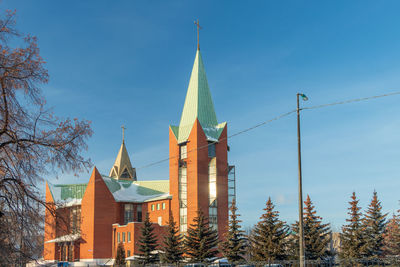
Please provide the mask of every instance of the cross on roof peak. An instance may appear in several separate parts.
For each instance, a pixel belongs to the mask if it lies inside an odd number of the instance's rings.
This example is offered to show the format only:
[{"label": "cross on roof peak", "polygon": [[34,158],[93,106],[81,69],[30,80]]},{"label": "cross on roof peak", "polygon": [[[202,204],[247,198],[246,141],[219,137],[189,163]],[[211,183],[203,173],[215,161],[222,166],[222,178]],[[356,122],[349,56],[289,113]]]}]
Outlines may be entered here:
[{"label": "cross on roof peak", "polygon": [[202,30],[202,28],[199,23],[199,22],[198,18],[197,21],[195,19],[194,23],[197,27],[197,50],[200,50],[199,39],[199,32],[201,28]]},{"label": "cross on roof peak", "polygon": [[121,126],[122,130],[122,140],[124,143],[124,135],[125,131],[127,128],[123,125]]}]

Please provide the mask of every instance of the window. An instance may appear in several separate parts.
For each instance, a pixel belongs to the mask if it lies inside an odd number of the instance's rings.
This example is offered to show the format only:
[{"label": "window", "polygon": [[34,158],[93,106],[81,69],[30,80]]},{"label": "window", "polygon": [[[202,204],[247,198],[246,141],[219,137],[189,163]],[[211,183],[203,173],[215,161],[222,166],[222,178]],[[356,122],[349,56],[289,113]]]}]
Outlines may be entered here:
[{"label": "window", "polygon": [[126,238],[128,238],[128,242],[131,242],[131,232],[129,232],[127,233],[128,237]]},{"label": "window", "polygon": [[151,206],[151,211],[154,211],[155,209],[155,205],[153,203]]},{"label": "window", "polygon": [[165,210],[166,208],[166,204],[164,203],[162,203],[162,209]]},{"label": "window", "polygon": [[183,225],[181,225],[180,228],[180,232],[184,232],[182,233],[187,232],[187,224]]},{"label": "window", "polygon": [[71,231],[73,234],[78,233],[80,233],[81,215],[81,206],[72,206],[70,210],[70,225]]},{"label": "window", "polygon": [[136,211],[137,209],[137,221],[140,222],[142,221],[142,206],[140,205],[138,205]]},{"label": "window", "polygon": [[187,215],[183,212],[185,211],[182,211],[182,215],[180,217],[180,224],[187,224]]},{"label": "window", "polygon": [[158,203],[157,206],[157,210],[160,210],[160,203]]},{"label": "window", "polygon": [[133,204],[125,204],[124,207],[124,224],[126,224],[133,221]]},{"label": "window", "polygon": [[131,252],[130,250],[127,250],[127,257],[129,257]]},{"label": "window", "polygon": [[117,233],[117,241],[119,244],[121,240],[120,239],[120,233]]},{"label": "window", "polygon": [[73,250],[74,246],[72,244],[68,244],[70,245],[67,245],[68,253],[67,261],[72,261],[73,255]]},{"label": "window", "polygon": [[131,177],[126,167],[121,175],[121,178],[131,178]]},{"label": "window", "polygon": [[186,206],[182,208],[181,206],[180,211],[180,231],[182,232],[186,232],[187,230],[187,208]]},{"label": "window", "polygon": [[185,144],[186,145],[181,145],[180,148],[180,159],[186,159],[187,157],[187,145]]},{"label": "window", "polygon": [[217,176],[216,157],[212,158],[209,164],[209,217],[209,221],[210,227],[215,228],[213,229],[218,230],[218,222],[217,220],[218,216],[217,211],[218,213],[217,206]]},{"label": "window", "polygon": [[124,231],[122,234],[122,242],[125,242],[126,239],[125,238],[126,236]]},{"label": "window", "polygon": [[162,217],[158,217],[158,223],[161,227],[162,223]]},{"label": "window", "polygon": [[208,148],[208,157],[210,158],[212,158],[216,157],[216,143],[209,143]]},{"label": "window", "polygon": [[216,163],[216,159],[214,158],[210,161],[209,166],[209,197],[210,201],[209,204],[211,204],[217,197],[217,176]]},{"label": "window", "polygon": [[187,168],[185,167],[181,167],[180,166],[178,175],[179,191],[179,204],[180,210],[179,208],[180,224],[180,231],[182,232],[186,232],[187,230]]}]

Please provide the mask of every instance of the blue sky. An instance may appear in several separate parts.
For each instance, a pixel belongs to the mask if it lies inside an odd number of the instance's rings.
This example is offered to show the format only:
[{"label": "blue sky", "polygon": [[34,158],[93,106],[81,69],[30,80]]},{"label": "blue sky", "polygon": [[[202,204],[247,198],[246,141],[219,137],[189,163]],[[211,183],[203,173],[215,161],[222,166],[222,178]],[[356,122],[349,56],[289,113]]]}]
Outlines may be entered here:
[{"label": "blue sky", "polygon": [[[193,21],[198,18],[203,28],[200,39],[202,54],[219,122],[227,121],[229,135],[295,108],[296,92],[301,91],[308,95],[310,100],[303,105],[315,105],[354,98],[400,91],[400,22],[398,1],[147,1],[98,1],[2,0],[1,9],[17,9],[17,25],[20,31],[38,36],[40,50],[50,74],[50,82],[42,87],[48,103],[61,117],[76,117],[92,121],[94,135],[89,141],[89,149],[86,153],[102,173],[108,173],[121,143],[121,124],[127,126],[126,143],[133,165],[138,168],[138,179],[168,179],[168,162],[145,169],[140,167],[168,156],[168,125],[179,123],[196,47],[196,34]],[[303,164],[304,194],[310,194],[319,214],[337,230],[344,222],[351,193],[355,189],[364,210],[371,199],[373,190],[377,190],[385,211],[391,213],[399,209],[400,167],[400,95],[371,101],[304,111],[302,115]],[[272,198],[283,219],[292,223],[297,217],[297,174],[296,119],[293,115],[229,140],[229,162],[237,166],[237,198],[244,225],[249,226],[257,222],[268,196]],[[87,182],[89,174],[83,173],[77,178],[69,174],[48,180],[58,183],[72,183]]]}]

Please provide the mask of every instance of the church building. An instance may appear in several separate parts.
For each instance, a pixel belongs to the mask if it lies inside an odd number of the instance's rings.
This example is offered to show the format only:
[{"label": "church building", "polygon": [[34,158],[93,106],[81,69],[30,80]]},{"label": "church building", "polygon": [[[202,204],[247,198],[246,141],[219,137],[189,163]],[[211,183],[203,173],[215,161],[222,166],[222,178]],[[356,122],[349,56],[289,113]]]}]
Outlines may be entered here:
[{"label": "church building", "polygon": [[47,209],[45,216],[44,260],[74,261],[104,263],[116,257],[117,246],[122,241],[127,257],[139,254],[139,240],[144,219],[147,212],[154,227],[160,246],[171,213],[174,217],[181,233],[185,233],[200,209],[209,218],[210,226],[217,230],[221,240],[228,227],[228,205],[234,193],[234,166],[228,166],[227,122],[218,123],[199,47],[198,47],[195,58],[179,125],[169,127],[169,180],[140,180],[130,160],[124,138],[115,161],[108,175],[102,174],[94,167],[89,182],[84,184],[56,184],[46,183],[46,202],[54,207],[54,211]]}]

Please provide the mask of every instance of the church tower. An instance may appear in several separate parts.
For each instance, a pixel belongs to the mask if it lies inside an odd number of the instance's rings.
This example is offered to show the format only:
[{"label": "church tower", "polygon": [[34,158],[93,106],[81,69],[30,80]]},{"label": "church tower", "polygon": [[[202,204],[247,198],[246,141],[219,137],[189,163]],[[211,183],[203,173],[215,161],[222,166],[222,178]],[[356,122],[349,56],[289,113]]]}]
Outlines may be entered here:
[{"label": "church tower", "polygon": [[179,126],[170,126],[169,130],[170,170],[170,193],[173,197],[171,203],[172,213],[180,228],[180,232],[186,232],[189,225],[193,223],[193,219],[197,216],[197,211],[201,210],[209,219],[211,227],[217,230],[221,239],[228,225],[228,197],[227,122],[218,123],[200,51],[198,45],[181,118]]},{"label": "church tower", "polygon": [[114,164],[110,171],[109,176],[110,177],[119,180],[135,181],[137,180],[135,167],[134,169],[131,164],[131,163],[126,147],[124,140],[124,130],[126,129],[122,125],[123,133],[122,143]]}]

